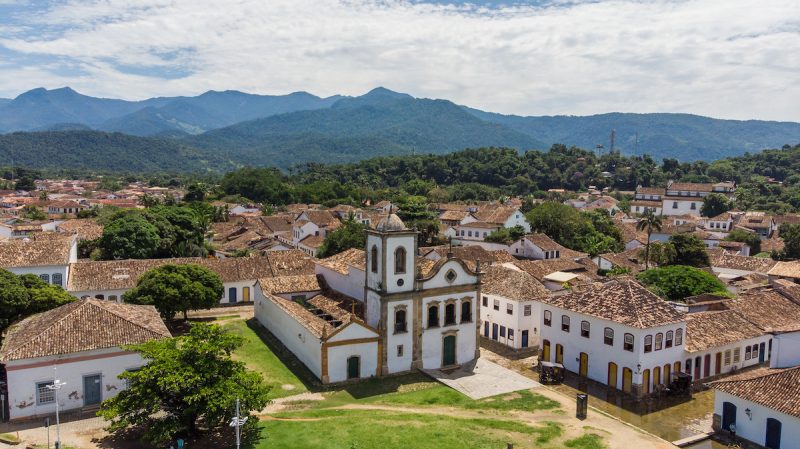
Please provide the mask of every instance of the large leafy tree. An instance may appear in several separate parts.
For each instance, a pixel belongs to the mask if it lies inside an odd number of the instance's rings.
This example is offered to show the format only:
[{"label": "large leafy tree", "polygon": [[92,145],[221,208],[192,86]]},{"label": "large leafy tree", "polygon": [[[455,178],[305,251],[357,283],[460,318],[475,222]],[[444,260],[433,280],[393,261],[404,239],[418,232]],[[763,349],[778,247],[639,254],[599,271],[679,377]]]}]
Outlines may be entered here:
[{"label": "large leafy tree", "polygon": [[403,196],[397,200],[398,209],[397,214],[408,228],[416,228],[419,233],[420,245],[430,244],[434,244],[439,231],[439,221],[435,213],[429,209],[426,198],[421,196]]},{"label": "large leafy tree", "polygon": [[783,249],[775,254],[780,259],[791,260],[800,259],[800,225],[784,224],[779,227],[780,236],[783,240],[785,245]]},{"label": "large leafy tree", "polygon": [[706,217],[714,217],[731,209],[732,205],[729,199],[724,195],[717,193],[709,193],[704,199],[701,208],[701,214]]},{"label": "large leafy tree", "polygon": [[728,295],[726,288],[714,275],[700,269],[688,266],[675,265],[664,267],[643,271],[636,277],[654,292],[665,299],[680,301],[688,297],[706,293],[713,293],[721,295]]},{"label": "large leafy tree", "polygon": [[49,284],[34,275],[29,274],[18,276],[0,268],[0,333],[14,322],[36,313],[42,312],[76,300],[76,299],[60,287]]},{"label": "large leafy tree", "polygon": [[506,244],[510,244],[522,238],[526,233],[524,228],[520,225],[517,225],[510,228],[506,228],[504,227],[490,233],[484,240],[490,242]]},{"label": "large leafy tree", "polygon": [[318,252],[318,257],[322,258],[331,256],[352,248],[358,248],[363,249],[366,245],[366,239],[365,226],[355,220],[352,212],[339,228],[332,232],[326,235],[325,239]]},{"label": "large leafy tree", "polygon": [[[231,334],[216,325],[194,324],[185,336],[153,341],[125,348],[139,353],[148,363],[138,370],[125,372],[119,376],[128,382],[129,387],[114,397],[103,402],[99,414],[110,421],[110,430],[119,431],[134,426],[143,428],[145,439],[158,444],[164,443],[176,436],[193,437],[199,434],[201,426],[210,431],[224,427],[234,413],[236,400],[240,399],[240,411],[245,416],[254,411],[259,411],[267,405],[269,388],[260,374],[247,370],[243,362],[232,360],[231,355],[243,342],[241,337]],[[247,424],[255,426],[257,420],[251,418]]]},{"label": "large leafy tree", "polygon": [[145,273],[139,280],[136,287],[130,290],[122,296],[126,303],[154,305],[164,320],[172,320],[176,313],[181,312],[186,320],[188,310],[207,309],[212,307],[218,303],[223,294],[223,283],[216,273],[204,267],[195,264],[177,265],[168,264],[153,269]]},{"label": "large leafy tree", "polygon": [[126,214],[111,221],[104,229],[99,245],[104,259],[143,259],[156,257],[161,249],[162,240],[158,228],[152,224],[141,214]]},{"label": "large leafy tree", "polygon": [[673,234],[669,239],[669,243],[674,249],[674,258],[671,264],[678,265],[684,265],[698,267],[705,267],[709,266],[709,257],[704,242],[695,235],[684,233]]},{"label": "large leafy tree", "polygon": [[645,251],[645,261],[646,269],[649,268],[650,256],[651,236],[654,231],[660,231],[662,226],[662,221],[661,217],[656,215],[652,210],[648,208],[636,226],[639,231],[645,230],[647,234],[647,239]]}]

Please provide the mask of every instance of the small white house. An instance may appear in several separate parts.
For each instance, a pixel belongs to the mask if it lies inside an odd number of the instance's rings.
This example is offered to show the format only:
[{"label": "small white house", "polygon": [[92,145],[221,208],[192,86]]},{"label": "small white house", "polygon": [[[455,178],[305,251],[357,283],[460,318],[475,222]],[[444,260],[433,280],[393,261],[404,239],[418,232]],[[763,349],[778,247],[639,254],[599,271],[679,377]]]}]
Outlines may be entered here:
[{"label": "small white house", "polygon": [[57,400],[62,411],[97,405],[126,388],[125,382],[117,377],[123,372],[141,367],[145,362],[139,354],[123,350],[120,346],[171,337],[169,332],[153,306],[120,304],[92,299],[83,299],[30,317],[12,326],[8,331],[0,351],[0,360],[7,376],[7,388],[4,392],[8,401],[9,419],[15,420],[53,414],[56,406],[56,392],[48,387],[57,379],[65,385],[59,390]]},{"label": "small white house", "polygon": [[714,382],[709,385],[715,390],[713,425],[715,430],[721,433],[729,434],[735,431],[737,438],[742,438],[769,449],[796,448],[800,438],[800,371],[800,366],[786,369],[773,369],[763,368]]},{"label": "small white house", "polygon": [[552,297],[542,307],[541,338],[541,360],[561,363],[568,370],[636,396],[645,396],[669,384],[671,372],[681,370],[686,328],[684,315],[639,284],[628,278],[618,278],[599,286],[590,286],[580,291]]},{"label": "small white house", "polygon": [[44,282],[64,287],[69,276],[71,264],[77,261],[77,237],[73,235],[66,235],[59,233],[48,233],[29,238],[13,240],[0,243],[0,267],[18,275],[33,274],[40,277]]},{"label": "small white house", "polygon": [[539,346],[539,328],[541,320],[542,297],[548,296],[551,292],[528,273],[521,270],[512,264],[503,264],[486,267],[483,282],[481,293],[481,334],[484,338],[493,340],[515,349],[521,349]]},{"label": "small white house", "polygon": [[562,257],[567,258],[575,258],[581,255],[575,251],[570,250],[557,243],[545,234],[539,233],[528,234],[511,244],[508,251],[512,255],[516,257],[539,260],[557,259]]}]

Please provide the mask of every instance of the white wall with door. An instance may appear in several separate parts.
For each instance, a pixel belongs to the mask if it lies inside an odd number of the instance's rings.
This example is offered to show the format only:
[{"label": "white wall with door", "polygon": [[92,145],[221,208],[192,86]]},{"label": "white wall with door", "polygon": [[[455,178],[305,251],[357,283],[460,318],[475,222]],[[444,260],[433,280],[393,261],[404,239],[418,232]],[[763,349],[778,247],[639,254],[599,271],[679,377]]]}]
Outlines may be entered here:
[{"label": "white wall with door", "polygon": [[737,437],[743,438],[767,448],[767,438],[768,420],[774,420],[769,424],[772,429],[776,427],[775,421],[777,421],[780,435],[779,440],[781,448],[797,448],[796,444],[800,441],[800,418],[777,411],[738,397],[716,389],[714,403],[714,414],[719,416],[721,426],[726,434],[729,430],[730,424],[734,424]]},{"label": "white wall with door", "polygon": [[145,363],[139,354],[126,352],[117,347],[70,354],[66,356],[18,360],[7,362],[9,415],[12,420],[52,414],[55,413],[55,394],[45,385],[51,385],[55,374],[61,382],[67,383],[58,392],[59,407],[63,411],[96,405],[102,401],[114,396],[126,386],[125,382],[117,377],[122,372],[139,368]]}]

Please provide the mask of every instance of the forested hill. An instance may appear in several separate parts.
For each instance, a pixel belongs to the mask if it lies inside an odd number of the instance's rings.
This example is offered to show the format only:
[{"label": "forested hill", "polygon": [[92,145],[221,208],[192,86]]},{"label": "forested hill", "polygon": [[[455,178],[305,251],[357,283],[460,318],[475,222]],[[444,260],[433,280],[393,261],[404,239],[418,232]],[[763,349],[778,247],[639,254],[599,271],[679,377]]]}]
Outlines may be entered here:
[{"label": "forested hill", "polygon": [[505,125],[515,130],[537,138],[549,146],[558,143],[594,150],[598,145],[603,145],[603,151],[609,151],[611,131],[615,131],[615,148],[628,155],[639,155],[648,154],[661,158],[675,158],[682,161],[704,160],[709,161],[759,151],[766,148],[776,148],[788,142],[800,142],[800,123],[751,120],[745,121],[716,119],[687,114],[653,113],[646,114],[612,113],[588,116],[531,116],[527,117],[489,113],[469,108],[464,109],[482,120]]},{"label": "forested hill", "polygon": [[499,124],[482,121],[447,100],[416,99],[389,91],[377,89],[361,97],[340,100],[332,108],[290,113],[242,123],[185,139],[188,144],[208,149],[223,148],[235,159],[254,165],[273,165],[285,167],[304,162],[323,161],[328,163],[351,162],[377,156],[419,153],[443,154],[471,147],[506,146],[524,150],[545,148],[543,143],[532,137]]},{"label": "forested hill", "polygon": [[129,172],[150,172],[157,171],[180,172],[227,171],[236,167],[215,152],[209,152],[190,147],[180,142],[166,139],[136,137],[118,133],[74,130],[30,133],[15,133],[0,135],[0,165],[15,165],[29,168],[48,169],[72,169]]}]

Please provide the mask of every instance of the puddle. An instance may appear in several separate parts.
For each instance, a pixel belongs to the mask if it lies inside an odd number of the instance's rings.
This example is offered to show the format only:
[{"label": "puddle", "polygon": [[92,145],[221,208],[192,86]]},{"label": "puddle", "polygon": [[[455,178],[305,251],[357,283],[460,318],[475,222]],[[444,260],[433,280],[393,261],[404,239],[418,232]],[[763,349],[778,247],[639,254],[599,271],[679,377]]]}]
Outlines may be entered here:
[{"label": "puddle", "polygon": [[[552,387],[572,397],[580,391],[589,393],[589,405],[669,441],[673,441],[710,430],[713,411],[714,392],[710,390],[693,394],[692,399],[684,398],[667,397],[660,399],[652,399],[638,402],[629,397],[598,383],[580,378],[569,372],[564,384]],[[725,449],[725,445],[708,440],[689,447],[693,449]]]}]

